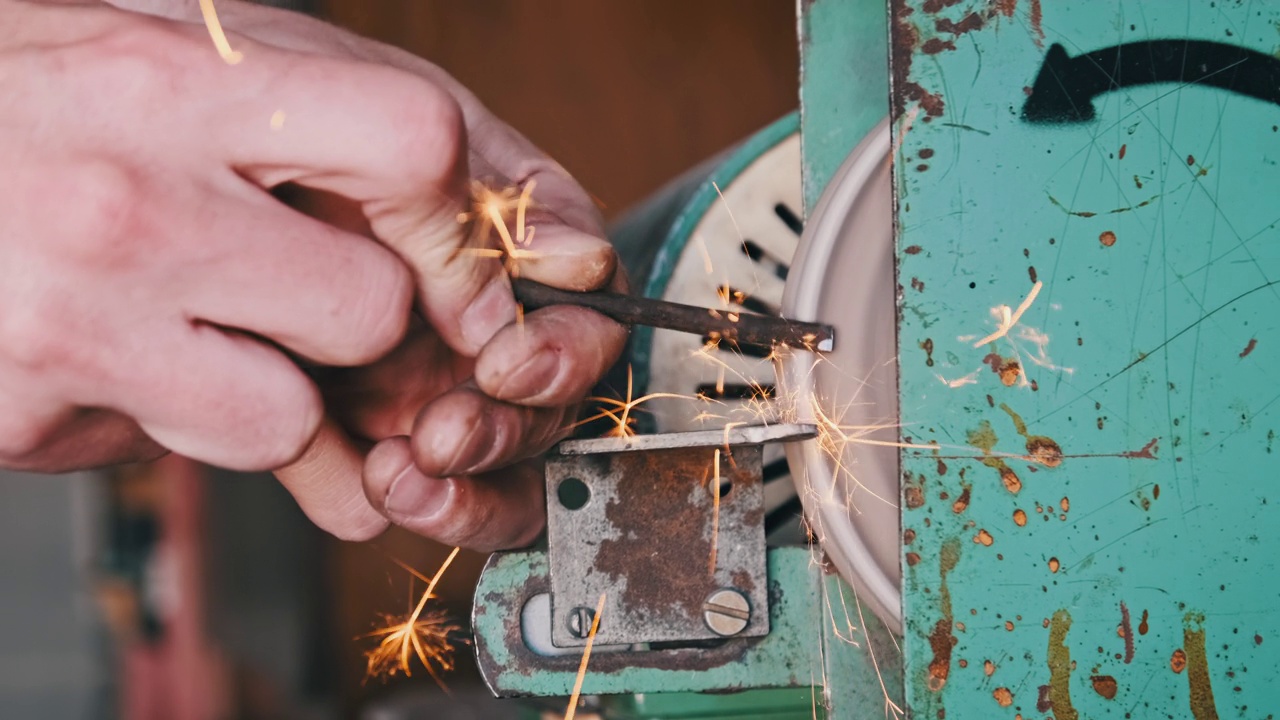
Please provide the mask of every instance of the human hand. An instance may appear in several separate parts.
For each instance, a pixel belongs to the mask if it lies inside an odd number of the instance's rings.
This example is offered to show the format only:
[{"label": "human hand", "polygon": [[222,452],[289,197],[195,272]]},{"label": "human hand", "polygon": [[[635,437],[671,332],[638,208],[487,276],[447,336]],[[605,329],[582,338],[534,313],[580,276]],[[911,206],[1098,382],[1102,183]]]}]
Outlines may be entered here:
[{"label": "human hand", "polygon": [[[310,36],[306,19],[220,3],[245,19],[244,34],[226,22],[243,63],[223,64],[192,16],[162,23],[101,7],[52,7],[1,0],[0,12],[18,31],[0,41],[5,91],[0,117],[10,129],[0,144],[22,171],[8,176],[3,199],[9,241],[0,244],[0,274],[11,293],[0,318],[0,399],[12,410],[0,419],[0,465],[52,470],[137,458],[165,447],[229,468],[281,466],[309,449],[281,478],[317,523],[342,537],[369,537],[386,525],[379,508],[401,521],[475,545],[507,544],[528,538],[528,526],[498,538],[477,520],[537,526],[520,494],[523,516],[476,502],[480,480],[415,478],[414,485],[445,488],[447,515],[474,521],[452,529],[429,517],[432,506],[396,514],[386,498],[414,452],[427,473],[450,475],[467,459],[462,434],[449,443],[448,428],[469,428],[465,408],[497,413],[497,451],[464,467],[477,473],[530,454],[550,441],[499,397],[556,408],[585,391],[589,367],[602,366],[621,344],[621,330],[596,317],[579,321],[578,330],[596,323],[603,336],[588,356],[555,336],[561,309],[530,315],[524,347],[554,347],[566,372],[530,399],[507,396],[511,342],[489,343],[510,322],[516,308],[498,264],[456,253],[465,236],[454,218],[463,207],[468,174],[459,104],[466,95],[434,70],[416,72],[381,46],[328,30]],[[537,176],[566,230],[539,236],[540,248],[560,262],[531,263],[527,275],[580,290],[607,282],[613,255],[586,227],[596,219],[587,202],[555,203],[556,192],[582,193],[560,170],[474,104],[462,111],[482,142],[471,143],[472,159],[492,157],[488,170],[517,181]],[[425,388],[413,400],[434,401],[419,414],[393,394],[381,404],[355,401],[322,425],[321,394],[275,345],[320,365],[360,365],[382,355],[401,340],[415,288],[424,324],[392,359],[413,356],[407,348],[450,349],[453,380],[475,355],[475,390]],[[285,183],[296,183],[354,201],[380,245],[282,207],[263,190]],[[358,479],[363,454],[341,422],[367,440],[389,439],[370,456],[366,500]],[[365,370],[363,376],[398,379],[389,362]],[[56,191],[70,198],[68,210],[55,212],[49,199]],[[194,7],[172,2],[163,9],[179,15]]]}]

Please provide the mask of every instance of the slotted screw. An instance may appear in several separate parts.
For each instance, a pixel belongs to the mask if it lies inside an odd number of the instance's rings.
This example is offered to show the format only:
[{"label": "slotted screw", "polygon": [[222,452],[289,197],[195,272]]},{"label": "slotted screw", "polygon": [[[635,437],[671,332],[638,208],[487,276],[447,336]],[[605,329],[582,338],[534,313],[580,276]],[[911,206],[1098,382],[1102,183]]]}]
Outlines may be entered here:
[{"label": "slotted screw", "polygon": [[712,593],[703,604],[704,619],[708,628],[720,636],[727,637],[735,635],[743,631],[749,623],[751,616],[750,602],[741,592],[733,588],[722,588]]},{"label": "slotted screw", "polygon": [[568,618],[568,628],[571,634],[576,638],[583,639],[587,638],[595,618],[595,613],[594,609],[583,606],[579,606],[570,611]]}]

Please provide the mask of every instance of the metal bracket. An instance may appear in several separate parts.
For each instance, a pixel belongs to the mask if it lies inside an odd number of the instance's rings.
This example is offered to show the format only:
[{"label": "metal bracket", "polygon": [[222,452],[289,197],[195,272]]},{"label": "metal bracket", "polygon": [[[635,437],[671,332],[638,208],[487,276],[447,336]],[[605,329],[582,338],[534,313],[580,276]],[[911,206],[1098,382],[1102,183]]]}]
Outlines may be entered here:
[{"label": "metal bracket", "polygon": [[[827,576],[806,547],[771,548],[767,555],[770,634],[757,638],[736,638],[678,648],[595,647],[582,689],[585,695],[734,691],[755,688],[816,688],[813,703],[827,708],[829,717],[848,717],[860,707],[864,713],[879,712],[886,699],[901,702],[901,676],[895,669],[900,661],[895,640],[868,612],[862,617],[854,593],[836,576]],[[472,621],[478,666],[490,690],[499,697],[566,697],[574,688],[581,652],[539,653],[530,646],[546,647],[532,637],[544,632],[546,621],[529,615],[525,608],[546,608],[545,599],[551,588],[549,560],[546,552],[494,553],[483,571],[476,591]]]},{"label": "metal bracket", "polygon": [[564,442],[547,463],[548,537],[552,603],[551,639],[557,648],[584,646],[600,596],[607,600],[595,642],[602,645],[710,640],[733,636],[754,638],[769,633],[769,598],[767,594],[763,518],[762,443],[810,438],[817,432],[813,425],[739,426],[728,430],[572,441]]}]

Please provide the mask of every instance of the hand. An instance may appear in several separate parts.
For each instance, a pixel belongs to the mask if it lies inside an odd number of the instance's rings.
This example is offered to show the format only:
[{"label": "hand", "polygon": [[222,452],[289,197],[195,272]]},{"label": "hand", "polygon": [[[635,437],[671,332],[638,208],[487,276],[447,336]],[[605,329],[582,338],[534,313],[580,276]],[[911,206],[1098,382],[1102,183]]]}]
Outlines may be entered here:
[{"label": "hand", "polygon": [[[320,393],[285,353],[333,367],[365,365],[400,343],[414,299],[425,322],[405,347],[448,347],[454,374],[477,355],[475,387],[496,393],[513,371],[494,336],[511,323],[515,305],[499,265],[457,253],[465,234],[454,218],[464,207],[468,172],[462,116],[487,142],[472,142],[473,157],[492,157],[491,168],[517,181],[546,175],[545,200],[566,223],[565,232],[540,235],[539,246],[585,272],[568,284],[548,262],[540,279],[586,288],[607,282],[614,261],[602,241],[581,232],[595,215],[574,216],[586,203],[557,204],[554,194],[577,186],[506,127],[491,121],[436,69],[415,71],[396,53],[292,15],[218,3],[241,63],[229,66],[217,56],[192,4],[152,3],[178,19],[167,23],[100,6],[48,6],[0,0],[0,14],[15,31],[0,40],[2,148],[16,169],[4,181],[0,284],[9,293],[0,311],[0,407],[0,465],[53,470],[134,459],[169,448],[211,463],[244,469],[279,467],[306,453],[282,477],[311,517],[340,537],[368,537],[386,524],[376,507],[395,515],[386,496],[409,451],[448,453],[448,422],[432,420],[455,403],[498,413],[506,449],[469,468],[475,472],[527,455],[546,442],[503,415],[517,406],[461,388],[430,396],[411,444],[402,399],[353,405],[326,421]],[[379,243],[288,209],[265,192],[289,182],[353,201]],[[477,480],[428,480],[424,474],[415,484],[443,487],[456,517],[502,510],[468,503]],[[370,456],[367,501],[358,481],[362,454],[339,422],[373,441],[396,434]],[[528,341],[559,348],[563,366],[582,371],[578,347],[550,339],[530,315]],[[578,389],[557,379],[548,392],[523,403],[558,405]],[[616,354],[622,332],[594,318],[606,336],[591,356]],[[505,544],[472,524],[458,539]],[[446,475],[454,466],[434,464],[428,452],[419,458],[424,471]],[[385,363],[363,372],[387,378]],[[425,511],[396,516],[403,521],[426,517]]]}]

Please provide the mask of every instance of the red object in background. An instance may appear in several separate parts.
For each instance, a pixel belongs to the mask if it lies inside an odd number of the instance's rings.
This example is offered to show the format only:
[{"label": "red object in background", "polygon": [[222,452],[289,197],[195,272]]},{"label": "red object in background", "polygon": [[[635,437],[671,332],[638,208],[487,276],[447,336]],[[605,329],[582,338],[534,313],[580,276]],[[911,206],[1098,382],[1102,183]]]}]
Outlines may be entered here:
[{"label": "red object in background", "polygon": [[127,720],[216,720],[229,717],[230,686],[226,664],[207,634],[203,579],[206,554],[203,545],[205,470],[199,464],[179,456],[170,456],[141,469],[146,482],[156,484],[154,509],[159,526],[159,541],[149,567],[145,591],[158,607],[161,631],[157,638],[134,637],[121,648],[119,675],[121,717]]}]

